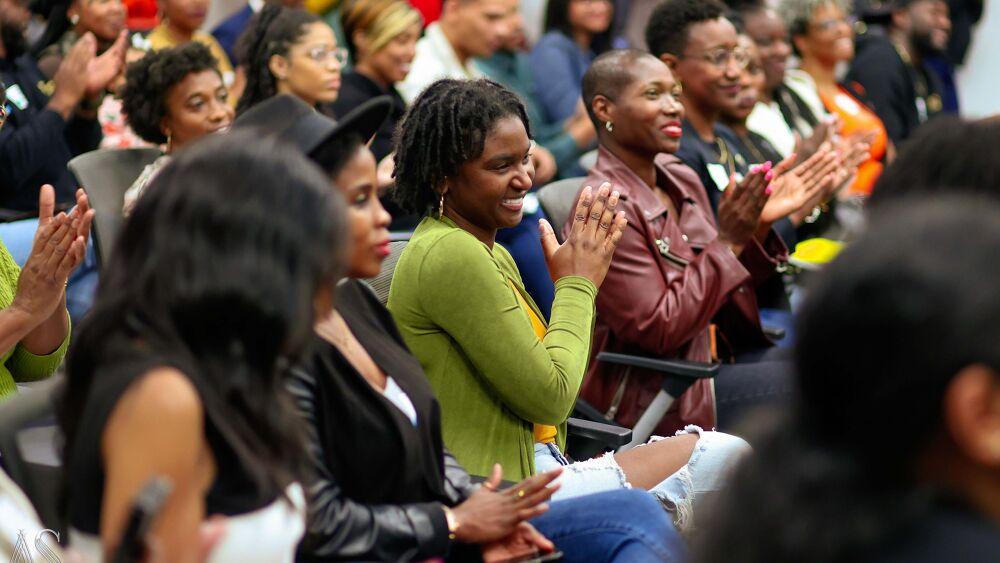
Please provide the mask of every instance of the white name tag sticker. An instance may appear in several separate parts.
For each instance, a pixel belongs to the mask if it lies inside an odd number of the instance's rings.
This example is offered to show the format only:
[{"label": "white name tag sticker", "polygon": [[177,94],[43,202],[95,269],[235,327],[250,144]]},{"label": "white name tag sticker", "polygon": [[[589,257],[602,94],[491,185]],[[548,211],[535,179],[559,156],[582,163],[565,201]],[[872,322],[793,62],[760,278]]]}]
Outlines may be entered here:
[{"label": "white name tag sticker", "polygon": [[9,101],[15,105],[18,109],[23,110],[29,106],[29,101],[23,92],[17,84],[9,86],[6,90],[6,95]]},{"label": "white name tag sticker", "polygon": [[723,165],[716,163],[709,163],[707,166],[708,173],[719,191],[725,191],[729,184],[729,175],[727,169]]}]

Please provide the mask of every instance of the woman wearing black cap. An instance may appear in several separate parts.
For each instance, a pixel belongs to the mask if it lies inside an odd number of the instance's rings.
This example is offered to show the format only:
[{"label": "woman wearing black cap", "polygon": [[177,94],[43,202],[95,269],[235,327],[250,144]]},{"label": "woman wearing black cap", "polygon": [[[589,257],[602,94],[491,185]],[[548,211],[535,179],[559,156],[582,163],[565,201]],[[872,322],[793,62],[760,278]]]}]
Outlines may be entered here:
[{"label": "woman wearing black cap", "polygon": [[[360,106],[335,125],[297,99],[281,95],[258,106],[237,120],[235,128],[257,127],[294,142],[324,168],[347,201],[349,241],[347,276],[337,287],[336,308],[316,323],[311,355],[293,370],[290,388],[307,423],[307,440],[316,481],[313,485],[306,537],[298,552],[300,560],[415,560],[444,557],[451,561],[478,557],[507,559],[514,555],[559,548],[567,560],[665,560],[682,549],[680,540],[656,500],[641,491],[617,491],[544,505],[558,487],[546,488],[559,471],[536,475],[505,491],[495,491],[500,480],[500,466],[482,489],[472,485],[468,474],[443,446],[438,403],[417,359],[408,352],[389,314],[361,279],[377,276],[388,250],[390,218],[376,197],[376,168],[374,156],[366,146],[392,107],[388,97],[376,98]],[[600,530],[600,522],[614,522],[612,531]]]}]

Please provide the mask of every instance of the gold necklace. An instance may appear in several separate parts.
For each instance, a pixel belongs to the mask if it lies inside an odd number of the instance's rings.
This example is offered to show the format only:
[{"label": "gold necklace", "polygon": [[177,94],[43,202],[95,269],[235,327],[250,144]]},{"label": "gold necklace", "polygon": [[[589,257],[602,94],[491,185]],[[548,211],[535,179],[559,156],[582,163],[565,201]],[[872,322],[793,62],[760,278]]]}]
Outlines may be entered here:
[{"label": "gold necklace", "polygon": [[719,155],[720,163],[725,165],[730,176],[734,175],[736,172],[736,166],[733,157],[726,144],[722,139],[717,136],[714,139],[715,144],[719,151]]}]

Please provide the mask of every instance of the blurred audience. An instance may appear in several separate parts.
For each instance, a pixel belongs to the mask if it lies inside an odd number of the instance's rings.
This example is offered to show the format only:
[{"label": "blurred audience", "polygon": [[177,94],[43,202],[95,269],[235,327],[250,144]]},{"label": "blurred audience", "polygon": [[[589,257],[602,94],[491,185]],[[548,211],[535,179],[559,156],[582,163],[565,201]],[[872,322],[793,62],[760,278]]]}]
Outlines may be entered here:
[{"label": "blurred audience", "polygon": [[842,85],[837,78],[837,67],[850,63],[854,56],[854,34],[848,4],[843,0],[782,0],[780,10],[786,19],[796,53],[800,59],[800,68],[787,73],[787,83],[809,107],[814,116],[821,116],[828,112],[838,115],[841,123],[840,134],[844,136],[864,135],[869,143],[869,159],[860,165],[850,189],[851,194],[868,195],[882,170],[885,161],[891,160],[893,148],[882,121],[862,99],[863,93]]},{"label": "blurred audience", "polygon": [[868,28],[874,30],[857,36],[857,51],[845,80],[859,84],[865,97],[881,120],[890,139],[897,145],[910,136],[918,126],[943,110],[944,87],[939,76],[929,65],[929,58],[943,55],[947,49],[951,27],[948,4],[945,0],[894,0],[887,29]]},{"label": "blurred audience", "polygon": [[127,215],[143,191],[176,151],[209,134],[227,130],[235,114],[227,101],[228,93],[215,58],[203,43],[191,42],[178,47],[153,52],[128,67],[126,84],[122,92],[123,106],[130,127],[150,143],[166,146],[164,154],[146,167],[124,195],[123,212]]},{"label": "blurred audience", "polygon": [[160,24],[146,36],[152,49],[157,50],[179,46],[195,40],[209,48],[216,60],[226,87],[234,85],[235,77],[233,66],[227,53],[210,34],[200,31],[208,12],[209,0],[159,0],[159,5],[163,16]]},{"label": "blurred audience", "polygon": [[290,8],[302,8],[304,3],[302,0],[249,0],[245,6],[220,22],[212,31],[211,34],[219,45],[226,53],[230,61],[235,65],[240,64],[236,50],[237,42],[246,29],[254,15],[260,11],[266,3],[278,3]]}]

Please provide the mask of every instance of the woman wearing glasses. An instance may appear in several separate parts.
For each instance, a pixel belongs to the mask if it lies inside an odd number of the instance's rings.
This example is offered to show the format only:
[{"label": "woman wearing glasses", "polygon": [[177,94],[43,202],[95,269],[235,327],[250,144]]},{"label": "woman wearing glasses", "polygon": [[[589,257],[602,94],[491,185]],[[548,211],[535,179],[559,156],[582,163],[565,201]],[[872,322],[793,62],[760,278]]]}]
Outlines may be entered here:
[{"label": "woman wearing glasses", "polygon": [[246,86],[236,108],[238,115],[257,104],[277,94],[292,94],[318,109],[337,100],[341,84],[341,71],[347,58],[347,50],[338,46],[333,30],[315,15],[303,10],[268,4],[254,18],[240,40],[237,51],[241,66],[246,69]]},{"label": "woman wearing glasses", "polygon": [[845,136],[862,136],[869,140],[869,158],[860,166],[850,191],[856,194],[868,195],[881,173],[884,163],[894,152],[881,119],[857,97],[857,93],[838,83],[836,73],[838,65],[854,59],[854,41],[853,28],[847,18],[849,7],[844,0],[783,0],[780,11],[786,18],[795,51],[801,61],[799,70],[790,71],[791,84],[816,114],[836,113],[843,123],[840,133]]}]

